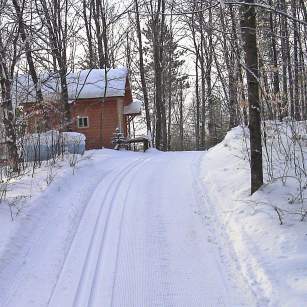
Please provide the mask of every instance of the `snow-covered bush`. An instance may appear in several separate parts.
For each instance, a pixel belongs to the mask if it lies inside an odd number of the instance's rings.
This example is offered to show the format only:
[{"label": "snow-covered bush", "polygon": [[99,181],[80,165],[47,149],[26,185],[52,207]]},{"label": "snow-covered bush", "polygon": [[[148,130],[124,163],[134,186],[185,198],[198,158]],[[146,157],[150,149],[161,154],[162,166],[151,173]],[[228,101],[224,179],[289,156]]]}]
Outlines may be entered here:
[{"label": "snow-covered bush", "polygon": [[[18,145],[20,161],[19,173],[14,172],[6,161],[6,159],[2,159],[0,165],[0,202],[4,201],[9,204],[7,197],[7,191],[9,191],[16,180],[22,176],[29,174],[33,177],[36,169],[43,166],[46,170],[46,176],[44,180],[48,186],[53,181],[56,175],[55,166],[57,159],[65,160],[72,167],[74,168],[80,156],[84,154],[85,148],[85,136],[82,134],[74,132],[61,132],[54,130],[43,133],[27,134],[18,139]],[[18,202],[18,199],[10,203],[14,205]]]},{"label": "snow-covered bush", "polygon": [[[289,215],[298,216],[300,220],[304,220],[307,214],[306,196],[307,184],[306,159],[307,157],[307,125],[306,121],[295,121],[287,119],[282,122],[276,121],[263,121],[263,153],[264,175],[265,181],[276,194],[283,194],[283,199],[276,197],[275,203],[271,204],[282,223],[284,218]],[[232,130],[225,138],[223,142],[225,146],[237,146],[235,139],[240,140],[240,157],[249,159],[249,133],[247,128],[238,128]],[[283,205],[284,202],[288,203]]]}]

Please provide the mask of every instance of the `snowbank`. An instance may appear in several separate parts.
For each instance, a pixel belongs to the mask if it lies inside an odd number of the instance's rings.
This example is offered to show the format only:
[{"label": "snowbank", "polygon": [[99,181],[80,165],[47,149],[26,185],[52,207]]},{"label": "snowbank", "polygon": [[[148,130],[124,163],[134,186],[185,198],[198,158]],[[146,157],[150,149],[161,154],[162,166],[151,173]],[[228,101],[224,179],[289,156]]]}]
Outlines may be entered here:
[{"label": "snowbank", "polygon": [[[93,150],[86,152],[84,156],[78,160],[77,167],[70,167],[69,157],[64,157],[64,160],[57,160],[55,164],[44,162],[40,168],[26,174],[20,178],[12,179],[9,184],[6,199],[0,203],[0,228],[1,232],[0,241],[0,306],[46,306],[63,264],[64,257],[75,234],[82,215],[97,185],[111,172],[124,167],[133,160],[143,154],[131,152],[120,153],[113,150]],[[15,291],[25,286],[33,290],[33,294],[25,291],[23,297],[13,297],[20,303],[15,305],[6,302],[15,295]],[[48,258],[48,264],[42,260],[42,254]],[[24,270],[30,265],[30,270],[24,274]],[[35,286],[29,280],[36,281]],[[11,219],[10,208],[14,220]]]},{"label": "snowbank", "polygon": [[[250,183],[249,162],[247,153],[249,140],[248,130],[237,127],[228,133],[223,142],[212,148],[204,158],[201,167],[201,177],[205,187],[207,196],[215,206],[212,210],[220,232],[232,248],[238,264],[245,279],[258,298],[259,306],[274,306],[283,307],[306,306],[307,298],[307,239],[306,222],[300,222],[302,217],[298,212],[306,206],[294,199],[293,195],[297,195],[297,180],[290,177],[294,174],[290,168],[287,180],[278,179],[277,172],[284,170],[285,161],[282,155],[272,164],[275,174],[273,180],[270,174],[269,162],[265,161],[266,183],[260,191],[250,197]],[[292,145],[288,140],[290,136],[289,130],[283,124],[279,127],[271,125],[267,131],[273,132],[267,135],[268,148],[275,154],[274,147],[278,143],[287,144],[289,149]],[[283,225],[279,225],[281,217]],[[280,131],[284,131],[282,137]]]}]

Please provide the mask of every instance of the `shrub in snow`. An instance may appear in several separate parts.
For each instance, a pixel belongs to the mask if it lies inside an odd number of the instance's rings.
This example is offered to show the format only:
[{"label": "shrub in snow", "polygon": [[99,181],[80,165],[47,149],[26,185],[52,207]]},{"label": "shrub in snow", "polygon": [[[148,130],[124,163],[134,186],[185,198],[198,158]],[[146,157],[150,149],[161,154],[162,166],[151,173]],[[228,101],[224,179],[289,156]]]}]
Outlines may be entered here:
[{"label": "shrub in snow", "polygon": [[[268,202],[267,205],[271,206],[282,224],[288,216],[297,216],[300,220],[304,220],[307,214],[307,207],[305,203],[306,198],[307,182],[306,160],[307,154],[307,126],[305,121],[298,122],[287,119],[282,122],[274,121],[263,121],[263,134],[262,138],[263,148],[263,157],[264,173],[266,184],[262,190],[267,192],[270,188],[271,193],[279,194],[283,197],[277,197],[278,201]],[[233,155],[245,159],[249,159],[249,134],[247,128],[238,127],[231,130],[224,139],[223,145],[233,152]],[[265,203],[261,201],[261,206]]]}]

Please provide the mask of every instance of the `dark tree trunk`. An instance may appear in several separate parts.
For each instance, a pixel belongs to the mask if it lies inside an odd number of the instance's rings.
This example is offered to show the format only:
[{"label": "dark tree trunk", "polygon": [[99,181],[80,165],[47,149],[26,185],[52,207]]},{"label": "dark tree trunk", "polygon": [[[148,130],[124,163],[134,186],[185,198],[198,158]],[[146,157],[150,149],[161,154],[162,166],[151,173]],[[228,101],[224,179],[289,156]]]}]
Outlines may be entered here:
[{"label": "dark tree trunk", "polygon": [[[294,109],[294,117],[296,120],[300,120],[300,106],[299,101],[300,103],[299,92],[299,70],[298,49],[298,35],[299,37],[298,29],[298,25],[296,21],[294,21],[293,24],[293,35],[294,45],[293,49],[294,61]],[[296,0],[292,0],[291,3],[292,10],[292,14],[293,18],[297,19],[296,7],[297,5]]]},{"label": "dark tree trunk", "polygon": [[212,74],[213,52],[213,47],[212,26],[213,28],[212,21],[212,8],[209,8],[209,13],[208,11],[209,16],[208,25],[207,35],[208,39],[208,45],[206,49],[206,83],[208,107],[208,123],[209,141],[209,145],[212,146],[216,141],[215,126],[214,115],[213,117],[214,101],[212,95],[212,78],[211,74]]},{"label": "dark tree trunk", "polygon": [[99,0],[93,0],[93,7],[92,5],[93,12],[93,16],[96,32],[95,30],[97,42],[97,48],[98,58],[99,68],[104,68],[105,66],[105,57],[103,43],[103,36],[101,24],[100,19],[101,21],[101,14],[100,16],[101,11],[100,6],[101,8],[101,1]]},{"label": "dark tree trunk", "polygon": [[29,68],[29,72],[30,74],[35,87],[36,93],[36,98],[38,102],[42,102],[43,100],[42,92],[41,91],[38,78],[34,64],[32,54],[31,47],[29,43],[29,38],[26,32],[25,25],[23,18],[23,12],[19,4],[18,0],[12,0],[16,13],[18,19],[19,31],[23,44],[24,42],[25,53],[27,61]]},{"label": "dark tree trunk", "polygon": [[[283,114],[284,116],[288,116],[289,112],[289,108],[288,101],[289,103],[288,94],[288,84],[287,75],[288,77],[287,68],[288,57],[287,48],[288,47],[287,40],[287,21],[286,17],[282,16],[280,21],[281,27],[281,43],[282,65],[282,88],[283,92],[282,99],[282,104]],[[280,0],[280,10],[286,12],[285,0]]]},{"label": "dark tree trunk", "polygon": [[[228,73],[228,98],[229,120],[229,129],[234,128],[237,124],[237,116],[236,112],[237,102],[237,72],[236,74],[237,69],[235,59],[234,52],[233,50],[229,51],[226,35],[224,35],[223,39],[223,43],[224,55]],[[225,34],[227,32],[225,22],[224,10],[221,9],[220,12],[222,28]],[[232,23],[231,44],[235,42],[237,36],[236,32],[236,28],[234,23]]]},{"label": "dark tree trunk", "polygon": [[83,0],[83,16],[85,27],[87,40],[88,48],[88,59],[89,63],[88,63],[90,68],[95,68],[95,58],[94,53],[93,40],[91,24],[91,15],[92,7],[91,9],[92,3],[90,3],[90,16],[87,16],[87,0]]},{"label": "dark tree trunk", "polygon": [[[249,111],[250,148],[251,154],[251,194],[257,191],[263,184],[262,148],[261,133],[261,119],[260,114],[259,91],[259,86],[258,75],[259,77],[258,60],[257,35],[256,30],[256,14],[254,6],[244,5],[242,8],[242,14],[241,27],[244,39],[244,45],[246,56],[247,77],[248,89]],[[246,0],[247,3],[254,4],[254,0]]]},{"label": "dark tree trunk", "polygon": [[[37,77],[36,69],[34,63],[32,54],[32,50],[29,41],[29,37],[26,31],[26,26],[24,22],[23,11],[23,5],[21,9],[21,7],[18,0],[12,0],[14,6],[18,21],[19,29],[20,36],[24,45],[26,57],[29,69],[29,73],[35,87],[36,95],[36,103],[43,103],[43,97],[38,76]],[[42,105],[43,116],[44,118],[43,129],[47,130],[50,129],[50,121],[48,109],[47,105]]]},{"label": "dark tree trunk", "polygon": [[200,57],[201,79],[201,121],[200,142],[200,146],[203,151],[206,147],[206,91],[205,93],[206,86],[206,82],[205,73],[206,75],[205,68],[204,43],[203,22],[203,17],[201,13],[200,15],[200,29],[201,33],[200,50]]},{"label": "dark tree trunk", "polygon": [[[165,109],[163,105],[163,86],[162,81],[163,75],[162,71],[163,69],[162,65],[163,49],[163,36],[164,16],[165,0],[159,0],[157,10],[153,13],[154,17],[152,21],[153,49],[154,72],[155,78],[155,109],[156,113],[155,136],[155,144],[157,148],[161,150],[166,149],[167,141],[165,138],[165,134],[164,130],[166,129],[165,119],[166,121],[165,113]],[[162,17],[160,16],[162,12]]]},{"label": "dark tree trunk", "polygon": [[[242,85],[244,84],[243,79],[242,68],[240,64],[241,60],[241,56],[242,52],[241,48],[238,43],[239,39],[237,32],[237,19],[235,13],[235,12],[232,6],[230,6],[230,13],[231,21],[232,33],[234,45],[234,52],[236,56],[237,64],[236,80],[238,80]],[[247,107],[245,104],[246,99],[244,89],[242,86],[241,93],[241,98],[243,102],[243,106],[241,107],[242,111],[242,121],[245,126],[249,125],[248,124],[248,120]],[[237,102],[237,106],[239,105]],[[239,110],[237,113],[239,114]]]},{"label": "dark tree trunk", "polygon": [[155,133],[156,131],[155,138],[155,144],[158,149],[162,149],[162,94],[162,78],[160,60],[160,51],[158,35],[157,26],[154,26],[153,33],[154,31],[154,43],[153,52],[154,59],[155,81],[155,104],[156,118]]},{"label": "dark tree trunk", "polygon": [[161,0],[161,14],[160,35],[160,54],[159,58],[160,60],[161,76],[162,74],[161,81],[161,93],[162,91],[161,100],[161,122],[162,134],[161,132],[163,150],[167,150],[167,126],[166,113],[165,98],[164,91],[165,87],[164,84],[166,84],[165,79],[164,81],[165,73],[165,68],[163,64],[164,63],[165,53],[164,48],[165,50],[165,45],[164,47],[165,41],[165,13],[166,2],[165,0]]},{"label": "dark tree trunk", "polygon": [[183,150],[184,144],[184,136],[183,119],[183,82],[181,81],[180,83],[180,87],[179,92],[180,90],[179,96],[180,94],[179,103],[179,134],[180,146],[180,150]]},{"label": "dark tree trunk", "polygon": [[[195,134],[195,144],[196,150],[200,150],[200,122],[201,118],[200,113],[200,101],[199,80],[199,60],[200,56],[199,51],[199,45],[197,44],[196,33],[195,20],[195,16],[193,13],[191,23],[191,27],[190,25],[192,35],[193,43],[195,51],[195,74],[196,72],[195,81],[195,89],[196,109],[196,113]],[[193,10],[197,9],[194,1]]]},{"label": "dark tree trunk", "polygon": [[[61,93],[62,103],[64,111],[64,116],[63,129],[71,130],[71,119],[70,106],[68,102],[67,75],[68,65],[66,51],[67,53],[68,27],[68,0],[63,0],[64,3],[60,3],[57,1],[53,2],[49,2],[45,0],[39,0],[43,7],[44,17],[40,16],[46,23],[47,28],[50,36],[50,44],[52,47],[52,56],[56,59],[58,68],[58,72],[61,86]],[[65,16],[60,16],[62,12]]]},{"label": "dark tree trunk", "polygon": [[104,64],[105,68],[108,67],[108,68],[112,66],[111,65],[109,57],[109,52],[108,35],[107,33],[108,29],[107,24],[107,20],[104,2],[103,0],[102,4],[104,5],[100,5],[101,11],[102,29],[102,36],[104,52]]},{"label": "dark tree trunk", "polygon": [[198,63],[198,54],[196,58],[195,68],[196,74],[195,85],[196,111],[196,119],[195,130],[196,138],[195,136],[196,144],[196,150],[199,150],[200,148],[200,125],[199,127],[200,121],[200,106],[199,87],[199,82]]}]

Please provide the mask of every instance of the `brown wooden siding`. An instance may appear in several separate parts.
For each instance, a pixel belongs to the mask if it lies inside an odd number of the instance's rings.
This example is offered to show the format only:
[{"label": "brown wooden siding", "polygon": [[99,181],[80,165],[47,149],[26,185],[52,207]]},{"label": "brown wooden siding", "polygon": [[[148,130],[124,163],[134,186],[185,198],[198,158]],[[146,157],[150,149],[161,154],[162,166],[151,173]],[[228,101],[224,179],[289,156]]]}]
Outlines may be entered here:
[{"label": "brown wooden siding", "polygon": [[[104,102],[95,100],[84,100],[76,102],[71,106],[71,114],[73,122],[72,125],[72,130],[78,132],[82,133],[86,136],[87,142],[86,140],[87,149],[92,149],[105,147],[112,148],[111,139],[118,125],[117,108],[116,103],[116,99],[109,99]],[[84,116],[89,118],[89,127],[85,128],[78,128],[77,124],[77,120],[78,116]]]}]

